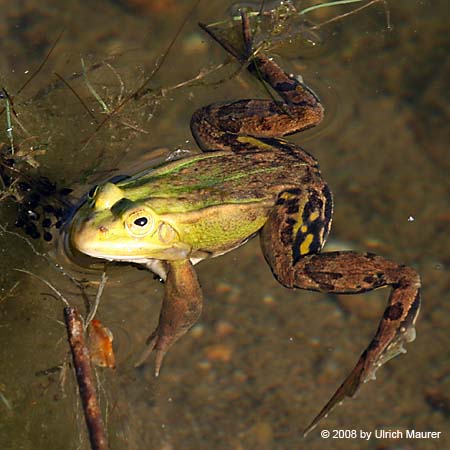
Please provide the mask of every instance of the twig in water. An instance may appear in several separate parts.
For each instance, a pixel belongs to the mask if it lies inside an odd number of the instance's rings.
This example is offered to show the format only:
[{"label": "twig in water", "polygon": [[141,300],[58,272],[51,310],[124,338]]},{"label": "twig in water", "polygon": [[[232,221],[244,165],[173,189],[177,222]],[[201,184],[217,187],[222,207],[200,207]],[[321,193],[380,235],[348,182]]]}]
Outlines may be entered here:
[{"label": "twig in water", "polygon": [[[323,22],[316,25],[310,27],[310,30],[317,30],[323,26],[336,21],[341,20],[346,17],[354,14],[376,3],[382,3],[385,10],[386,16],[386,29],[391,30],[392,28],[390,20],[390,11],[387,4],[386,0],[372,0],[367,3],[346,13],[341,14]],[[351,0],[353,1],[338,2],[327,4],[327,6],[332,6],[340,4],[354,3],[358,0]],[[298,14],[304,14],[312,10],[308,7],[307,10],[303,10]],[[318,5],[318,7],[324,6],[326,5]]]},{"label": "twig in water", "polygon": [[0,91],[0,98],[4,98],[5,102],[6,116],[6,125],[7,123],[6,133],[10,142],[11,154],[14,155],[14,149],[13,128],[11,118],[12,100],[4,87]]},{"label": "twig in water", "polygon": [[[18,90],[15,95],[16,96],[20,94],[26,87],[39,73],[47,62],[63,34],[64,30],[62,30],[54,42],[41,63],[38,67],[29,77]],[[2,115],[6,108],[3,108],[0,112],[0,116]]]},{"label": "twig in water", "polygon": [[132,99],[138,100],[145,91],[148,85],[159,71],[163,65],[186,23],[192,15],[200,2],[200,0],[197,0],[190,12],[184,19],[162,56],[157,62],[150,76],[146,78],[139,88],[132,94],[122,100],[103,120],[99,123],[94,131],[88,138],[83,141],[83,150],[90,143],[96,133],[109,121]]},{"label": "twig in water", "polygon": [[50,283],[44,279],[37,275],[29,271],[23,269],[19,269],[17,268],[13,270],[20,272],[25,273],[41,281],[42,282],[51,289],[66,306],[67,307],[69,307],[69,303],[65,297]]},{"label": "twig in water", "polygon": [[107,450],[108,448],[104,426],[97,398],[90,361],[89,353],[85,344],[83,324],[75,308],[68,306],[64,308],[64,315],[68,336],[70,346],[81,399],[92,450]]},{"label": "twig in water", "polygon": [[95,122],[98,123],[98,121],[95,115],[94,114],[86,104],[79,94],[76,91],[69,83],[70,82],[66,81],[64,77],[63,77],[59,74],[55,72],[54,71],[54,75],[69,89],[78,100],[81,104],[83,107]]},{"label": "twig in water", "polygon": [[104,273],[103,271],[101,279],[97,292],[94,304],[91,310],[91,307],[88,315],[85,321],[84,330],[87,330],[88,327],[95,316],[99,305],[102,294],[108,278],[105,271]]}]

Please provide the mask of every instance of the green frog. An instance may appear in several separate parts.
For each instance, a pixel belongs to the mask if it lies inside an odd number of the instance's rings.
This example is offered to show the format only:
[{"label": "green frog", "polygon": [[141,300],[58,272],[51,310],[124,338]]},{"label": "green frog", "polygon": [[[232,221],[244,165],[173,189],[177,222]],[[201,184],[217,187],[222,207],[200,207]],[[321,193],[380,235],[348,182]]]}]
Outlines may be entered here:
[{"label": "green frog", "polygon": [[270,58],[261,52],[254,52],[249,19],[242,15],[243,50],[202,24],[203,29],[252,74],[261,79],[279,95],[282,101],[271,99],[248,99],[206,106],[194,112],[191,122],[192,134],[203,152],[174,161],[168,161],[117,183],[107,182],[94,188],[73,218],[69,233],[71,243],[80,252],[98,258],[136,263],[146,266],[165,281],[165,292],[158,325],[148,340],[148,349],[156,353],[156,376],[168,349],[196,323],[202,311],[202,292],[194,267],[200,261],[227,253],[259,234],[262,251],[276,279],[285,287],[339,294],[355,294],[386,286],[391,287],[391,294],[375,335],[349,375],[307,430],[311,428],[346,396],[353,396],[361,384],[373,378],[376,369],[389,359],[404,351],[403,343],[412,341],[416,335],[414,325],[420,306],[420,278],[413,269],[373,254],[348,251],[321,252],[330,230],[333,208],[332,194],[322,176],[316,159],[300,147],[280,137],[316,126],[322,119],[324,110],[316,94],[296,77],[287,74]]}]

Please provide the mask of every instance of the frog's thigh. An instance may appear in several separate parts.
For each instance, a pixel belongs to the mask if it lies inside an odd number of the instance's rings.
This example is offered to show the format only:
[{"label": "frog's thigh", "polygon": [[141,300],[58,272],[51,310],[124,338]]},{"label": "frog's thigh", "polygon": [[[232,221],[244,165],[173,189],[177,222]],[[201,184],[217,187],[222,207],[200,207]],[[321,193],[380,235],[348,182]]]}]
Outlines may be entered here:
[{"label": "frog's thigh", "polygon": [[303,255],[316,253],[320,251],[327,237],[331,223],[332,209],[332,200],[330,191],[326,185],[320,183],[303,188],[296,188],[288,189],[280,193],[266,223],[261,232],[261,244],[264,255],[278,281],[286,287],[294,287],[294,267]]}]

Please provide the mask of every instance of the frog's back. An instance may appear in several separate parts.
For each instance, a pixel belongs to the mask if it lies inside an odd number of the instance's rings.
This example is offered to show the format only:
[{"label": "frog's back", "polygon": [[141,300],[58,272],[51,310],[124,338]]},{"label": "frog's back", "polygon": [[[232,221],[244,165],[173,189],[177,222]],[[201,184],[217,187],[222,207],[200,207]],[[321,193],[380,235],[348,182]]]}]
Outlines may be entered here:
[{"label": "frog's back", "polygon": [[[316,160],[311,156],[293,144],[277,139],[258,139],[246,137],[247,141],[253,145],[251,150],[241,149],[235,152],[207,152],[164,164],[146,172],[142,172],[131,178],[119,183],[119,187],[125,190],[127,198],[131,200],[147,198],[157,210],[160,198],[165,212],[170,209],[174,212],[196,210],[211,206],[234,203],[239,204],[255,202],[272,202],[280,191],[289,187],[310,184],[321,180]],[[256,150],[253,140],[259,144]]]}]

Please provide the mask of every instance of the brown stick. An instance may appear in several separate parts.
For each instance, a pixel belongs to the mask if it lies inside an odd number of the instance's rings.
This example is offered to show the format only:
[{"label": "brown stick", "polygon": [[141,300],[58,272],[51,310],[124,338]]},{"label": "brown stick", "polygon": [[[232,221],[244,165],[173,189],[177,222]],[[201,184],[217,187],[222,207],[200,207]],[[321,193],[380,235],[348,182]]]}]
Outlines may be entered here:
[{"label": "brown stick", "polygon": [[85,344],[83,326],[82,322],[75,308],[68,306],[64,308],[64,315],[68,336],[69,343],[72,353],[73,361],[76,374],[86,422],[87,426],[92,450],[107,450],[108,448],[101,412],[98,403],[90,363],[90,359],[88,350]]}]

